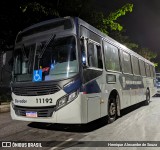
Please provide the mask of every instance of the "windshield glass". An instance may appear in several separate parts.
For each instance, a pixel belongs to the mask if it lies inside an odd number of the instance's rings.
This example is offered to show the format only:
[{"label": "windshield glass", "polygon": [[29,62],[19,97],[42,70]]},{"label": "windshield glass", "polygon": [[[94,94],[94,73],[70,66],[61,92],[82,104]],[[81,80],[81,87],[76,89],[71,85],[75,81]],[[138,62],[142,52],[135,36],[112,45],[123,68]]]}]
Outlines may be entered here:
[{"label": "windshield glass", "polygon": [[28,81],[32,80],[33,66],[34,59],[35,49],[35,45],[29,45],[31,46],[23,47],[20,49],[15,50],[14,55],[14,70],[15,80],[18,81]]},{"label": "windshield glass", "polygon": [[37,47],[35,51],[35,45],[32,51],[28,49],[34,46],[29,46],[29,48],[24,48],[16,50],[14,58],[15,65],[14,69],[15,79],[17,81],[31,81],[35,82],[34,77],[34,72],[37,71],[41,71],[42,73],[42,79],[36,81],[43,81],[56,80],[61,79],[68,78],[77,74],[78,72],[78,64],[76,54],[76,45],[75,38],[74,36],[71,36],[67,37],[57,38],[50,42],[43,52],[43,54],[41,53],[43,48],[45,45],[46,41],[37,44]]}]

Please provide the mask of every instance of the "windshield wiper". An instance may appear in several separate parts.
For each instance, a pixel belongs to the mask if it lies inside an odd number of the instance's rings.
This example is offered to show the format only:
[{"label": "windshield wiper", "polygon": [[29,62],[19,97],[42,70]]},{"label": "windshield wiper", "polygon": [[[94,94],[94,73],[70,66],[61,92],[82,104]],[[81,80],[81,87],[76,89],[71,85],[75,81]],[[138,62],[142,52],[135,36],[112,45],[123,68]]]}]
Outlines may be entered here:
[{"label": "windshield wiper", "polygon": [[54,41],[54,40],[56,36],[56,34],[52,34],[48,41],[46,42],[41,52],[38,57],[40,59],[41,59],[43,55],[49,44],[53,41]]}]

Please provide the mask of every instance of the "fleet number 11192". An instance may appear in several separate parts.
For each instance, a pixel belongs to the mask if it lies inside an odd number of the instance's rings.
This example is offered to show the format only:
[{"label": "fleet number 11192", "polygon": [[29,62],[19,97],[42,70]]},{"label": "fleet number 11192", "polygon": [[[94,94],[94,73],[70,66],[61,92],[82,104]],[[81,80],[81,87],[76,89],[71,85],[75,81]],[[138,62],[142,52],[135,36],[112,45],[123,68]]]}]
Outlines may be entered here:
[{"label": "fleet number 11192", "polygon": [[36,98],[36,103],[52,103],[52,98]]}]

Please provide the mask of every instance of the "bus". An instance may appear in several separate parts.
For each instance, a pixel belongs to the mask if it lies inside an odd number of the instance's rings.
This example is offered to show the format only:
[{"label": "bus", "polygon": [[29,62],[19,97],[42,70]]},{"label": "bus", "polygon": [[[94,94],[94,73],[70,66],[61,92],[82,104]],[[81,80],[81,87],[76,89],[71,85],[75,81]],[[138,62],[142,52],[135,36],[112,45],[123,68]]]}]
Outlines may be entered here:
[{"label": "bus", "polygon": [[11,85],[12,97],[12,101],[10,106],[12,119],[33,122],[40,122],[66,124],[85,124],[103,117],[107,119],[109,123],[115,121],[120,114],[121,110],[130,106],[144,101],[146,105],[148,105],[152,96],[156,93],[156,81],[154,64],[103,33],[78,17],[63,17],[44,21],[31,26],[18,33],[16,38],[13,57],[14,59]]},{"label": "bus", "polygon": [[156,79],[157,91],[156,95],[159,96],[160,92],[160,73],[156,73]]}]

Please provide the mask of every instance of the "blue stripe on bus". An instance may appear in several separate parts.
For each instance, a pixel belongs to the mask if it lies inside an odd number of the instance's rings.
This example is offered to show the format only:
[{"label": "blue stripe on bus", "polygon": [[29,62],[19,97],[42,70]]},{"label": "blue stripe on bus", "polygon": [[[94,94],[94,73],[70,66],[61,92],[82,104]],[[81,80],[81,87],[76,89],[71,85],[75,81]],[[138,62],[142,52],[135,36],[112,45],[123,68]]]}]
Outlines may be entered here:
[{"label": "blue stripe on bus", "polygon": [[80,88],[82,84],[80,79],[77,80],[65,87],[64,88],[63,90],[68,94],[79,89]]}]

